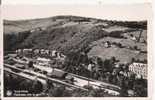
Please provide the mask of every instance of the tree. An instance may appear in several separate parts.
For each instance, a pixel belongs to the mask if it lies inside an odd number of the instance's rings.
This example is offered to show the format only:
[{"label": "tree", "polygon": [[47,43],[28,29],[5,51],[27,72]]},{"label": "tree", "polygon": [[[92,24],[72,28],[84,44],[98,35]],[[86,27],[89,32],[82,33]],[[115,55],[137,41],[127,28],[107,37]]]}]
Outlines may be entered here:
[{"label": "tree", "polygon": [[147,59],[146,60],[145,58],[143,62],[147,64]]},{"label": "tree", "polygon": [[132,58],[131,61],[131,63],[135,62],[135,58]]},{"label": "tree", "polygon": [[112,64],[111,60],[107,59],[105,59],[103,65],[104,63],[104,67],[106,71],[111,72],[112,72],[113,68],[112,69],[113,64]]},{"label": "tree", "polygon": [[133,87],[135,92],[135,96],[138,97],[146,97],[147,95],[147,80],[142,79],[138,79],[134,81],[134,86]]},{"label": "tree", "polygon": [[49,96],[52,97],[62,97],[65,90],[65,86],[58,86],[60,87],[55,87],[50,89],[49,92]]},{"label": "tree", "polygon": [[101,58],[97,57],[97,63],[101,68],[103,66],[103,62]]},{"label": "tree", "polygon": [[33,61],[29,61],[28,66],[29,68],[33,68]]},{"label": "tree", "polygon": [[119,87],[121,87],[120,96],[122,97],[126,97],[127,95],[127,89],[126,82],[124,81],[127,81],[123,79],[121,82],[121,86]]},{"label": "tree", "polygon": [[111,57],[111,60],[113,64],[116,62],[116,58],[114,57],[115,56]]},{"label": "tree", "polygon": [[118,47],[122,48],[122,44],[120,43],[118,43]]},{"label": "tree", "polygon": [[135,48],[133,49],[138,50],[138,47],[136,46],[133,47]]},{"label": "tree", "polygon": [[35,94],[37,94],[43,91],[43,87],[42,83],[37,80],[36,80],[32,83],[32,87],[31,90],[32,88],[31,92]]}]

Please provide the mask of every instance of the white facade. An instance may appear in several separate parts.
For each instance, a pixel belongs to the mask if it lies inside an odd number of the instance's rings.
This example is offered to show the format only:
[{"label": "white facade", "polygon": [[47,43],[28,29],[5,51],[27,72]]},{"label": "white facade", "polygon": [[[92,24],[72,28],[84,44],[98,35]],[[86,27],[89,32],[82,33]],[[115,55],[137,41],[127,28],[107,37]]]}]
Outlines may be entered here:
[{"label": "white facade", "polygon": [[147,64],[139,63],[134,63],[129,66],[129,71],[131,71],[135,73],[136,75],[140,75],[145,79],[147,79]]}]

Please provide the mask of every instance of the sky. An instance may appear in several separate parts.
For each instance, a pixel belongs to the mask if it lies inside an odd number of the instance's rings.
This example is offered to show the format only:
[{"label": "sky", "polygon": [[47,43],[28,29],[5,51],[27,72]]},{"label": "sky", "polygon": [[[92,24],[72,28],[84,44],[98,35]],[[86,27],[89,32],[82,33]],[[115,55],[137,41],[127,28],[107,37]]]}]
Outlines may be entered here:
[{"label": "sky", "polygon": [[3,19],[12,20],[31,19],[39,18],[43,18],[55,16],[60,15],[72,15],[77,16],[90,17],[104,19],[113,20],[134,21],[143,20],[147,20],[149,17],[151,13],[151,5],[148,4],[150,3],[147,3],[143,4],[122,4],[124,5],[116,4],[99,5],[79,4],[56,4],[32,5],[25,4],[15,5],[6,5],[8,4],[2,5],[2,13]]}]

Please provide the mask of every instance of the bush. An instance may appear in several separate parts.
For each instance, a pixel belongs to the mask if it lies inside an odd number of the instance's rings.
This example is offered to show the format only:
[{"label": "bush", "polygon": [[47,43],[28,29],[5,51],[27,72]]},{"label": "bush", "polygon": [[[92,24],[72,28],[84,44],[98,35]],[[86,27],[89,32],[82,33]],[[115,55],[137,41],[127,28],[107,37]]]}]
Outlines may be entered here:
[{"label": "bush", "polygon": [[143,62],[147,64],[147,59],[146,60],[145,58]]},{"label": "bush", "polygon": [[105,59],[104,63],[103,61],[104,69],[108,72],[112,72],[113,68],[113,65],[111,60],[107,59]]},{"label": "bush", "polygon": [[65,94],[63,94],[65,90],[65,87],[63,86],[59,86],[61,87],[55,87],[50,89],[49,92],[49,96],[52,97],[61,97]]},{"label": "bush", "polygon": [[120,38],[124,38],[121,36],[122,32],[123,31],[113,31],[108,35],[111,37]]},{"label": "bush", "polygon": [[120,43],[118,43],[118,47],[122,48],[122,44]]},{"label": "bush", "polygon": [[97,63],[101,68],[103,66],[103,62],[101,58],[98,57],[97,59]]},{"label": "bush", "polygon": [[133,49],[138,50],[138,47],[136,46],[133,47],[135,48]]}]

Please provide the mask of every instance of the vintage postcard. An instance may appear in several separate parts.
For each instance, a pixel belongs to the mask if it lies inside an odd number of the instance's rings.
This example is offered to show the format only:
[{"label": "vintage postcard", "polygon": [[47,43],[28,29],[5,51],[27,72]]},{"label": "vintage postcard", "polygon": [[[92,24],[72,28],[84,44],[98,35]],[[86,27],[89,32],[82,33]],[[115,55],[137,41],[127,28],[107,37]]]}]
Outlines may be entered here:
[{"label": "vintage postcard", "polygon": [[152,28],[151,24],[152,17],[151,4],[147,3],[142,4],[125,4],[89,5],[78,5],[74,4],[70,5],[2,5],[3,37],[2,41],[3,45],[3,51],[2,86],[2,90],[1,94],[4,99],[22,99],[20,100],[29,99],[43,99],[41,100],[50,99],[67,99],[70,97],[75,97],[73,99],[108,99],[124,99],[122,98],[141,100],[141,99],[150,100],[152,88],[151,76],[152,62],[151,50]]}]

